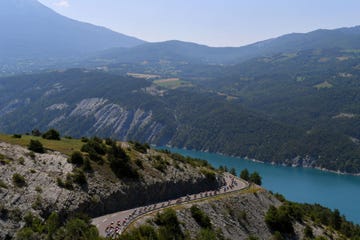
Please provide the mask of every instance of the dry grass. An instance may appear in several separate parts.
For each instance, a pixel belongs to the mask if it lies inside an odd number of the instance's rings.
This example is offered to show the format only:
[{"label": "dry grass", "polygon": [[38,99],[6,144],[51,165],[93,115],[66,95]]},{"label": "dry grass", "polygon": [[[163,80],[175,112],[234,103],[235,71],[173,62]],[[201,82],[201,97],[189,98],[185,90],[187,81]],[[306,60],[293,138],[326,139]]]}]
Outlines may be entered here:
[{"label": "dry grass", "polygon": [[135,78],[146,79],[151,79],[158,78],[161,76],[157,75],[148,74],[136,73],[127,73],[127,75]]},{"label": "dry grass", "polygon": [[43,145],[46,149],[58,151],[64,154],[69,155],[74,151],[80,151],[80,150],[84,143],[80,141],[82,140],[76,139],[69,139],[63,138],[59,141],[53,140],[47,140],[40,137],[36,137],[27,135],[24,135],[20,138],[14,138],[14,137],[10,135],[0,134],[0,141],[6,142],[11,144],[23,146],[23,147],[27,147],[31,139],[32,140],[39,140]]},{"label": "dry grass", "polygon": [[332,84],[327,81],[324,82],[316,85],[313,87],[319,89],[317,90],[331,88],[334,86]]}]

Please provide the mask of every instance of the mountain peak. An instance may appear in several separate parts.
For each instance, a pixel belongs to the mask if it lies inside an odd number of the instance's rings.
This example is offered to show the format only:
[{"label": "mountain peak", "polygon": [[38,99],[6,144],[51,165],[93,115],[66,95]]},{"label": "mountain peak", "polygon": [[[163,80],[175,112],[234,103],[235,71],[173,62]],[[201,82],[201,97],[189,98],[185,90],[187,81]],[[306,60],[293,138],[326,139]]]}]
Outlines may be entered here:
[{"label": "mountain peak", "polygon": [[132,47],[145,43],[142,40],[112,31],[106,28],[70,19],[59,14],[35,0],[0,0],[0,28],[2,31],[2,37],[0,40],[0,51],[2,54],[2,60],[7,59],[30,58],[28,59],[43,58],[66,58],[76,56],[90,54],[99,51],[115,47]]}]

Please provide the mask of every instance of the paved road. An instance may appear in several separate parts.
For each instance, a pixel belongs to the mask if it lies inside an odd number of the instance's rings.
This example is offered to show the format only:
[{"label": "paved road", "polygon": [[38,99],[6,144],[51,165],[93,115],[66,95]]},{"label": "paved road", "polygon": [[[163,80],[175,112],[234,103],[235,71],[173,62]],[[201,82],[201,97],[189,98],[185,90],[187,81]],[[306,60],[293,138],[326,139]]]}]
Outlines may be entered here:
[{"label": "paved road", "polygon": [[92,222],[98,229],[101,236],[108,237],[112,237],[125,231],[128,226],[133,222],[151,212],[156,212],[167,207],[182,204],[188,203],[192,201],[208,198],[214,196],[232,192],[241,190],[248,187],[248,183],[227,173],[224,174],[226,185],[214,191],[209,191],[196,194],[189,195],[179,198],[146,206],[139,207],[106,215],[93,219]]}]

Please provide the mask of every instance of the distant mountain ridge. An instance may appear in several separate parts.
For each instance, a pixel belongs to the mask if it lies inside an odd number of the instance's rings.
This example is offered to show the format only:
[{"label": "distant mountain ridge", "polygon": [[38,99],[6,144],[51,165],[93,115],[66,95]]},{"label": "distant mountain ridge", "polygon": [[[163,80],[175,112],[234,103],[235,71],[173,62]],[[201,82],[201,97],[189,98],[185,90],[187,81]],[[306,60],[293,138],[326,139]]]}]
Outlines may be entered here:
[{"label": "distant mountain ridge", "polygon": [[352,49],[360,49],[360,26],[348,28],[342,28],[331,30],[317,30],[307,33],[292,33],[275,38],[262,41],[252,44],[240,47],[211,47],[194,43],[174,40],[162,42],[144,44],[127,49],[121,48],[110,49],[100,53],[97,57],[104,59],[110,59],[114,61],[123,62],[139,63],[145,61],[157,62],[163,60],[178,62],[184,62],[210,64],[232,64],[242,62],[256,57],[269,56],[280,53],[289,52],[295,52],[313,49],[327,49],[331,48]]},{"label": "distant mountain ridge", "polygon": [[[175,40],[162,42],[148,43],[142,40],[112,31],[107,28],[81,22],[62,16],[35,0],[1,0],[0,5],[0,28],[2,32],[0,40],[0,74],[15,74],[21,72],[30,72],[34,70],[94,66],[102,66],[111,63],[122,63],[165,62],[188,64],[214,64],[219,65],[236,64],[253,58],[273,55],[278,53],[304,51],[309,49],[328,48],[360,49],[360,26],[330,30],[318,30],[307,33],[294,33],[240,47],[211,47],[194,43]],[[88,61],[94,63],[88,65]]]},{"label": "distant mountain ridge", "polygon": [[103,50],[114,47],[131,47],[145,43],[143,40],[117,33],[106,28],[97,26],[90,24],[81,22],[64,17],[43,5],[39,2],[35,0],[2,0],[0,3],[0,28],[2,32],[0,40],[0,51],[2,60],[23,58],[27,59],[46,58],[66,58]]}]

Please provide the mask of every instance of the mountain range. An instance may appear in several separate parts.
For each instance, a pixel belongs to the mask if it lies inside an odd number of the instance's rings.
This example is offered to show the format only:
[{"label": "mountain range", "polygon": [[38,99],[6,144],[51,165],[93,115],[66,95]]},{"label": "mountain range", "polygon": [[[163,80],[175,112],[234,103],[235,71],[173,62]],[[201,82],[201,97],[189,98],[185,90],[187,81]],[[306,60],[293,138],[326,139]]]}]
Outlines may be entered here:
[{"label": "mountain range", "polygon": [[2,31],[2,36],[0,40],[0,70],[3,74],[10,73],[25,72],[47,68],[55,68],[77,64],[77,66],[88,66],[88,61],[92,62],[91,67],[95,64],[118,63],[132,63],[169,61],[173,63],[229,64],[233,64],[245,61],[255,57],[266,56],[283,52],[293,52],[317,48],[340,48],[355,49],[360,48],[360,26],[349,28],[343,28],[332,30],[318,30],[308,33],[294,33],[240,47],[211,47],[194,43],[178,41],[170,41],[154,43],[148,43],[142,40],[109,30],[105,28],[67,18],[53,11],[36,0],[2,0],[0,4],[0,27]]}]

